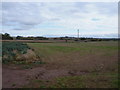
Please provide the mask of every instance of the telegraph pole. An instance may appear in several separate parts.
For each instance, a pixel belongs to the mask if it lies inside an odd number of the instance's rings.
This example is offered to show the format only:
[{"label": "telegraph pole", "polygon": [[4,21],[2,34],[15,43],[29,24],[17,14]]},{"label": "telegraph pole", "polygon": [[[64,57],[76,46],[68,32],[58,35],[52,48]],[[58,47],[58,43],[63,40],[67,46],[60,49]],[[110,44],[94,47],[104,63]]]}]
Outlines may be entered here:
[{"label": "telegraph pole", "polygon": [[79,39],[79,29],[77,30],[78,32],[78,41]]}]

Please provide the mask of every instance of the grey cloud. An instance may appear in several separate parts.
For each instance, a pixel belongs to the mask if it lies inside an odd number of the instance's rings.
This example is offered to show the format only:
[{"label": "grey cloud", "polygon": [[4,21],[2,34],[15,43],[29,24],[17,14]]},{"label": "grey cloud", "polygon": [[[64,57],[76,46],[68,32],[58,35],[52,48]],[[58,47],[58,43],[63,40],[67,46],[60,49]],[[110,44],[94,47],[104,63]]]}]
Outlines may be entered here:
[{"label": "grey cloud", "polygon": [[[20,30],[22,29],[20,28],[23,28],[27,29],[28,26],[28,30],[29,29],[30,29],[29,27],[31,27],[38,24],[42,23],[45,19],[40,15],[40,11],[41,7],[40,8],[41,3],[38,4],[34,3],[15,3],[11,2],[9,3],[3,3],[2,8],[3,6],[2,10],[3,20],[2,24],[5,26],[13,25],[17,23],[18,23],[18,25],[22,26],[20,27],[19,26]],[[16,29],[18,30],[19,30],[19,29]]]},{"label": "grey cloud", "polygon": [[14,30],[28,30],[34,28],[35,25],[30,25],[20,24],[19,27],[16,27],[12,29]]},{"label": "grey cloud", "polygon": [[[18,30],[27,29],[25,30],[32,28],[36,25],[43,23],[43,22],[48,20],[50,19],[48,17],[47,19],[44,15],[48,14],[48,16],[51,16],[50,20],[53,21],[58,21],[62,19],[64,19],[64,17],[68,17],[73,18],[78,17],[73,14],[76,13],[88,13],[86,9],[85,8],[86,5],[89,4],[94,4],[98,9],[99,13],[108,15],[112,15],[116,14],[116,7],[118,6],[113,6],[118,4],[108,3],[77,3],[79,2],[75,3],[24,3],[26,2],[22,3],[18,2],[17,3],[13,2],[7,2],[2,4],[2,10],[3,20],[2,24],[5,26],[13,26],[14,28],[14,25],[18,26],[16,29],[16,27],[13,29]],[[45,12],[43,16],[42,13],[42,11]],[[49,14],[50,13],[52,12],[52,14]],[[46,10],[46,12],[44,11]],[[79,16],[78,18],[80,18]]]},{"label": "grey cloud", "polygon": [[[118,3],[116,2],[79,2],[81,3],[76,3],[76,7],[78,7],[79,8],[81,12],[88,13],[88,12],[87,8],[85,8],[87,4],[88,6],[88,4],[91,5],[89,4],[94,5],[96,7],[97,11],[101,14],[108,15],[109,16],[117,14],[118,10]],[[90,12],[94,12],[94,9],[93,11],[89,11]]]},{"label": "grey cloud", "polygon": [[12,30],[23,30],[25,29],[19,28],[15,28]]}]

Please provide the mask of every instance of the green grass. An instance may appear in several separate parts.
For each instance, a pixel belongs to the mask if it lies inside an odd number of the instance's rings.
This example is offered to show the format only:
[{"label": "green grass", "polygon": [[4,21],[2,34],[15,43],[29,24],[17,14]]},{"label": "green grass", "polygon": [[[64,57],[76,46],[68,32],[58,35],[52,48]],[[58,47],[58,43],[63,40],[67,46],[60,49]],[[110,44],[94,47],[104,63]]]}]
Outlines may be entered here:
[{"label": "green grass", "polygon": [[[51,67],[53,67],[53,65],[59,68],[60,67],[64,67],[72,69],[75,68],[82,68],[82,66],[79,66],[85,64],[91,64],[91,68],[90,66],[89,69],[89,70],[95,68],[95,64],[96,64],[98,66],[102,64],[105,64],[103,65],[107,67],[105,68],[110,68],[110,70],[112,66],[111,65],[107,66],[106,64],[107,62],[111,64],[112,63],[108,60],[112,58],[114,60],[116,56],[118,53],[118,46],[117,42],[112,41],[108,42],[88,42],[72,43],[28,43],[28,46],[34,49],[35,53],[44,61],[50,65],[51,64],[50,68]],[[115,62],[113,61],[113,66],[115,66]],[[84,66],[88,67],[86,65]],[[82,61],[85,60],[87,61]],[[94,65],[94,61],[95,63]],[[89,59],[91,60],[88,60]],[[79,64],[80,63],[82,64]]]},{"label": "green grass", "polygon": [[55,79],[50,81],[46,83],[46,81],[42,80],[33,80],[29,83],[30,84],[25,87],[28,87],[29,85],[33,85],[32,88],[118,88],[118,75],[114,73],[102,73],[104,74],[100,73],[91,73],[89,74],[77,76],[66,76],[55,78]]},{"label": "green grass", "polygon": [[43,52],[41,53],[53,54],[57,52],[61,52],[65,53],[72,52],[80,49],[78,48],[72,47],[62,46],[58,46],[54,44],[50,44],[38,43],[29,43],[28,45],[35,49],[35,50],[39,49],[39,50]]},{"label": "green grass", "polygon": [[94,73],[85,75],[77,76],[71,76],[61,77],[56,79],[56,83],[52,86],[55,86],[59,88],[103,88],[107,87],[112,88],[117,88],[118,86],[118,78],[117,80],[118,75],[109,73],[99,74],[92,74]]},{"label": "green grass", "polygon": [[[81,55],[86,55],[90,53],[91,54],[93,54],[97,52],[99,53],[100,52],[106,55],[111,55],[118,50],[117,42],[99,42],[93,43],[89,42],[85,43],[83,42],[81,43],[28,43],[28,45],[32,48],[34,48],[35,52],[41,56],[45,56],[46,54],[46,57],[50,55],[55,55],[57,53],[63,53],[65,54],[77,52],[81,53]],[[111,52],[108,52],[109,51]]]}]

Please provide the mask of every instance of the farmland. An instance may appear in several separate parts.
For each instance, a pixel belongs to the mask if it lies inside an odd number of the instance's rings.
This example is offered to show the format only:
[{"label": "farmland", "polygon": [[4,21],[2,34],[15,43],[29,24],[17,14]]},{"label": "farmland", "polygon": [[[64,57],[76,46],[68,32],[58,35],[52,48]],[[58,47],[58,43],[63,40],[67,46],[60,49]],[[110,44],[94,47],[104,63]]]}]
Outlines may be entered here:
[{"label": "farmland", "polygon": [[[27,42],[19,44],[19,45],[23,45],[20,47],[26,47],[21,50],[17,48],[20,52],[24,54],[29,53],[27,54],[30,58],[22,58],[22,60],[18,60],[14,58],[11,63],[4,63],[3,66],[3,87],[9,87],[16,88],[14,87],[29,88],[117,88],[118,86],[117,81],[118,83],[118,42],[116,41],[103,41],[99,42],[86,42],[62,43],[54,43],[33,43],[31,42],[27,43]],[[32,54],[26,51],[28,50],[32,50]],[[12,42],[8,42],[6,43],[10,43]],[[7,50],[3,49],[5,50],[4,52]],[[32,55],[34,56],[30,57]],[[34,62],[31,61],[33,60]]]}]

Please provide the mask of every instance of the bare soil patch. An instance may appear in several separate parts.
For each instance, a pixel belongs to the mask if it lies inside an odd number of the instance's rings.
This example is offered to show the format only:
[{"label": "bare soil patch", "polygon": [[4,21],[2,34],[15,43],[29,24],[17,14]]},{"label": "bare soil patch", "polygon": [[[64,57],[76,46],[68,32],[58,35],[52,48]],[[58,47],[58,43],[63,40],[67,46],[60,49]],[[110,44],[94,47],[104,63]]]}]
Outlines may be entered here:
[{"label": "bare soil patch", "polygon": [[[35,79],[42,80],[50,80],[57,77],[62,76],[67,76],[72,74],[74,73],[70,73],[69,70],[59,70],[61,69],[57,70],[57,69],[52,70],[48,70],[43,67],[38,67],[30,69],[18,69],[15,67],[10,68],[10,67],[3,65],[3,73],[2,71],[3,75],[3,88],[15,88],[15,87],[19,88],[29,83],[29,80]],[[78,74],[77,72],[76,74]]]}]

